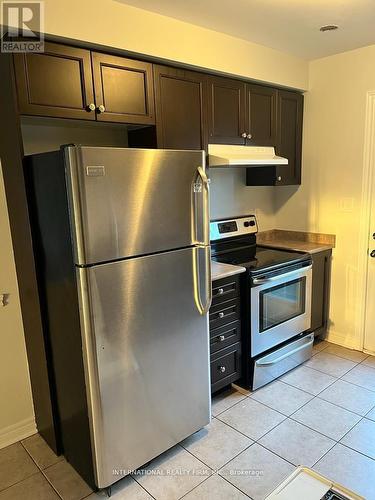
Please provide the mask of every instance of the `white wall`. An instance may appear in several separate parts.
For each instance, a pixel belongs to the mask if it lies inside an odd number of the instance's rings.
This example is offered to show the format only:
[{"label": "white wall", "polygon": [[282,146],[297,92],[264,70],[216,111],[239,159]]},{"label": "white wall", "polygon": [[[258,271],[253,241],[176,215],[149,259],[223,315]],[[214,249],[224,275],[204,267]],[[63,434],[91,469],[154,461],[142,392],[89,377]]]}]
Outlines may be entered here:
[{"label": "white wall", "polygon": [[237,168],[227,170],[219,169],[210,169],[209,175],[211,180],[210,190],[211,206],[211,218],[220,218],[254,214],[257,215],[259,228],[262,231],[275,228],[276,221],[275,202],[275,187],[252,187],[246,186],[246,169]]},{"label": "white wall", "polygon": [[305,111],[302,186],[298,189],[290,187],[278,188],[276,202],[276,221],[279,228],[316,231],[336,234],[337,246],[334,252],[332,280],[330,338],[335,342],[354,347],[360,347],[360,304],[363,285],[359,277],[358,271],[360,252],[360,224],[362,205],[362,177],[366,99],[367,92],[375,89],[375,45],[314,61],[310,65],[310,90],[305,99]]},{"label": "white wall", "polygon": [[80,40],[174,61],[273,83],[301,89],[308,88],[308,65],[306,61],[282,52],[214,31],[120,3],[114,0],[45,0],[45,33],[74,40]]},{"label": "white wall", "polygon": [[4,307],[0,306],[0,340],[1,344],[0,355],[0,448],[35,433],[35,425],[24,337],[15,267],[7,208],[5,197],[3,178],[0,164],[0,288],[0,293],[9,293],[8,305]]}]

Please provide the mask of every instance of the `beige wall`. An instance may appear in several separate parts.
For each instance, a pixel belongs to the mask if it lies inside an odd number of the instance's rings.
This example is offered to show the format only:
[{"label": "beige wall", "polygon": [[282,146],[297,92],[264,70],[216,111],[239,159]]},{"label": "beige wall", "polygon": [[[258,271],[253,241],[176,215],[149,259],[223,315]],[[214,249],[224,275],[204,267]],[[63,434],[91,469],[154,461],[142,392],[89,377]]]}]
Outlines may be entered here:
[{"label": "beige wall", "polygon": [[78,144],[98,146],[127,147],[128,143],[128,139],[126,127],[119,125],[93,123],[74,120],[48,119],[33,117],[24,117],[21,122],[21,126],[24,151],[25,155],[58,150],[62,144],[69,144],[73,143]]},{"label": "beige wall", "polygon": [[301,89],[306,89],[308,85],[308,62],[282,52],[236,38],[123,4],[114,0],[45,0],[45,32],[53,35],[90,42],[175,61],[264,81]]},{"label": "beige wall", "polygon": [[220,169],[210,169],[210,174],[211,183],[210,188],[211,210],[211,218],[221,218],[253,214],[257,215],[259,227],[261,231],[275,228],[276,221],[275,202],[275,187],[250,187],[246,186],[246,169],[238,168],[226,170]]},{"label": "beige wall", "polygon": [[360,252],[360,224],[362,205],[362,178],[366,99],[367,92],[375,89],[375,45],[357,50],[314,61],[310,65],[310,90],[306,97],[303,158],[303,173],[302,186],[298,189],[289,187],[279,188],[276,196],[277,226],[281,228],[302,229],[337,234],[337,247],[334,252],[332,281],[330,338],[335,341],[349,346],[360,347],[360,338],[358,330],[360,326],[359,308],[363,286],[358,271]]},{"label": "beige wall", "polygon": [[15,268],[3,180],[0,164],[0,288],[0,293],[9,293],[8,305],[4,307],[0,306],[0,335],[1,339],[0,360],[0,448],[34,433],[35,425],[26,353]]}]

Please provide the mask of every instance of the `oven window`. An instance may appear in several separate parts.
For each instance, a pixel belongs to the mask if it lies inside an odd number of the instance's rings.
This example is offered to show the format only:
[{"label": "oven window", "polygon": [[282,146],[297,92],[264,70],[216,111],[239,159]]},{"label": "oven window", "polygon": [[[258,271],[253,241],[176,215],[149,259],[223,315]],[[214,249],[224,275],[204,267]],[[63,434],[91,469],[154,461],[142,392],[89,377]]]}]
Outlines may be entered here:
[{"label": "oven window", "polygon": [[260,323],[260,333],[283,323],[304,313],[305,309],[306,276],[271,288],[268,288],[260,292],[260,309],[259,313]]}]

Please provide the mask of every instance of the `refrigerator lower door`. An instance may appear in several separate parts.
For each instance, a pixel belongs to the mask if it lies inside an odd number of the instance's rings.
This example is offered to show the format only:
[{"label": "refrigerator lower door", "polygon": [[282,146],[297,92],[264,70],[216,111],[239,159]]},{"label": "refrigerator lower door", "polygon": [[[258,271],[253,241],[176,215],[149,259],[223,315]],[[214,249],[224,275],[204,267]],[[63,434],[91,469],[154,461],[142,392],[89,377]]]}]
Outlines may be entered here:
[{"label": "refrigerator lower door", "polygon": [[[201,297],[209,293],[205,288],[204,263],[209,255],[209,248],[192,248],[185,249],[85,268],[77,268],[80,290],[82,335],[93,449],[98,488],[107,487],[132,470],[141,466],[210,422],[209,340],[207,315],[198,305],[197,286]],[[198,266],[200,277],[196,272]]]}]

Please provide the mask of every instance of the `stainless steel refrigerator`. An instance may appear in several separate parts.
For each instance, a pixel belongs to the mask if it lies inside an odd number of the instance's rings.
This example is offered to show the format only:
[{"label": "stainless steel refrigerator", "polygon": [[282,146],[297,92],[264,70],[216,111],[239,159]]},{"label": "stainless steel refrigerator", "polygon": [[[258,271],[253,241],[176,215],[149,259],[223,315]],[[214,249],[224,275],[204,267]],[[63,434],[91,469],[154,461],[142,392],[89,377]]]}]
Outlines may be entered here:
[{"label": "stainless steel refrigerator", "polygon": [[207,424],[210,418],[209,342],[207,313],[211,299],[208,184],[203,151],[152,150],[67,146],[56,152],[31,156],[25,164],[39,288],[46,340],[51,346],[50,367],[55,387],[56,429],[60,436],[62,450],[72,464],[89,483],[101,488],[109,486],[129,471],[138,468]]}]

